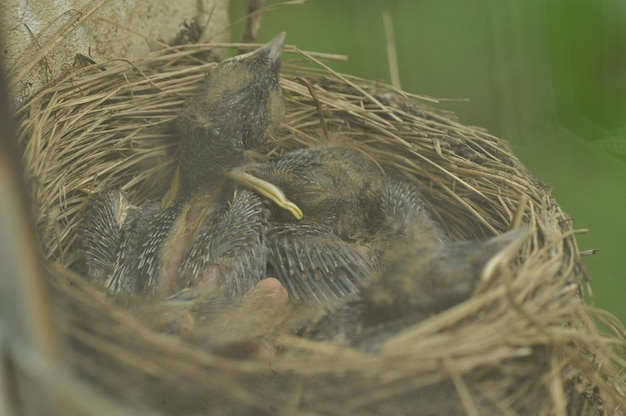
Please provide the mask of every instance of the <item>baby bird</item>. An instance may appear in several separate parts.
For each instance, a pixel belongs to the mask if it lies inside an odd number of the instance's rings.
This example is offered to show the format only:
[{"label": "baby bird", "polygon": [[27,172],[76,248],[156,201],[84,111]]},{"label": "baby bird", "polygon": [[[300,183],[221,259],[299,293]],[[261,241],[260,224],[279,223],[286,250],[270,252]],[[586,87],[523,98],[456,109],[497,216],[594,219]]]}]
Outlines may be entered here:
[{"label": "baby bird", "polygon": [[396,257],[374,281],[362,293],[359,299],[341,306],[324,317],[306,331],[306,335],[319,340],[341,342],[356,346],[367,351],[376,351],[386,339],[434,314],[439,313],[468,299],[480,281],[488,279],[493,273],[497,265],[509,260],[532,233],[530,228],[520,228],[483,241],[461,241],[410,247]]},{"label": "baby bird", "polygon": [[177,126],[180,138],[180,157],[178,171],[170,193],[163,204],[150,203],[139,207],[132,206],[121,191],[110,191],[94,198],[80,234],[82,242],[87,275],[113,292],[168,297],[185,290],[188,297],[193,290],[216,291],[227,297],[240,297],[265,276],[266,256],[262,235],[267,214],[258,195],[233,185],[224,174],[245,161],[245,152],[261,145],[269,130],[280,121],[283,111],[282,94],[278,83],[284,32],[267,44],[253,52],[223,61],[210,70],[197,94],[189,99],[180,113]]},{"label": "baby bird", "polygon": [[266,255],[262,240],[262,234],[266,221],[266,212],[259,197],[251,191],[240,189],[235,191],[230,201],[210,200],[211,194],[205,194],[184,202],[180,201],[165,209],[160,208],[159,203],[148,203],[138,207],[131,206],[122,191],[111,191],[93,199],[91,208],[80,231],[87,276],[99,285],[114,293],[137,294],[165,297],[184,291],[187,298],[198,291],[220,293],[226,297],[240,297],[265,276]]},{"label": "baby bird", "polygon": [[410,184],[387,176],[376,163],[356,148],[340,147],[298,149],[274,160],[242,166],[230,172],[230,177],[245,185],[251,185],[257,192],[261,187],[256,186],[259,179],[282,190],[286,196],[283,200],[298,207],[302,215],[298,216],[285,205],[278,204],[272,209],[266,238],[269,251],[268,263],[279,280],[299,299],[312,297],[318,300],[330,300],[358,292],[379,272],[385,253],[391,245],[401,241],[441,242],[448,240],[444,232],[426,211],[417,188]]},{"label": "baby bird", "polygon": [[215,186],[215,182],[226,172],[245,163],[245,151],[258,148],[264,141],[269,131],[282,120],[284,110],[282,92],[279,82],[282,48],[286,33],[281,33],[264,46],[250,53],[233,57],[220,63],[208,73],[197,93],[189,99],[178,117],[177,126],[180,138],[180,189],[183,196],[188,195],[200,188]]},{"label": "baby bird", "polygon": [[302,213],[302,218],[283,206],[277,205],[272,211],[271,217],[277,222],[315,225],[329,230],[346,241],[359,241],[386,233],[392,235],[394,239],[402,238],[411,240],[417,238],[439,242],[447,239],[442,229],[430,216],[423,205],[419,190],[413,185],[386,175],[382,168],[361,151],[355,148],[339,146],[301,149],[293,151],[273,160],[245,165],[232,171],[228,175],[243,185],[247,185],[256,191],[256,181],[260,179],[282,190],[285,199],[297,206]]}]

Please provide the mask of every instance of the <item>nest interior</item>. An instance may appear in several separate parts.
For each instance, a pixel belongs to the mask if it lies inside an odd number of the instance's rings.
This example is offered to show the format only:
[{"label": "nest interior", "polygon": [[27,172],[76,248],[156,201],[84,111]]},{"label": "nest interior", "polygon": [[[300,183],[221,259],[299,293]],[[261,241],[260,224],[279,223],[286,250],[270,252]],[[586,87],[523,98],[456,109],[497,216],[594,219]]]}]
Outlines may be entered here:
[{"label": "nest interior", "polygon": [[[378,354],[365,354],[352,349],[298,338],[287,333],[276,334],[273,342],[280,352],[265,360],[238,360],[219,356],[177,338],[156,333],[71,271],[76,261],[76,230],[90,194],[108,189],[124,189],[135,204],[162,198],[176,162],[175,118],[186,98],[194,93],[210,64],[197,57],[209,55],[214,45],[185,45],[163,49],[134,62],[115,60],[78,68],[36,95],[20,109],[20,139],[44,255],[50,264],[51,283],[62,318],[59,326],[70,350],[69,359],[77,373],[122,404],[174,414],[264,414],[614,414],[626,406],[622,377],[624,333],[620,323],[581,302],[581,285],[584,275],[570,219],[561,210],[548,189],[517,160],[502,140],[456,121],[452,115],[426,106],[427,100],[378,83],[334,73],[311,54],[287,48],[301,58],[286,61],[281,80],[286,102],[286,118],[280,130],[268,142],[263,152],[271,156],[304,146],[325,144],[340,139],[362,149],[384,168],[391,168],[419,186],[432,213],[454,239],[484,238],[523,223],[535,229],[516,262],[501,267],[494,279],[479,288],[470,300],[424,321],[390,339]],[[593,321],[598,318],[615,331],[610,336],[599,331]]]}]

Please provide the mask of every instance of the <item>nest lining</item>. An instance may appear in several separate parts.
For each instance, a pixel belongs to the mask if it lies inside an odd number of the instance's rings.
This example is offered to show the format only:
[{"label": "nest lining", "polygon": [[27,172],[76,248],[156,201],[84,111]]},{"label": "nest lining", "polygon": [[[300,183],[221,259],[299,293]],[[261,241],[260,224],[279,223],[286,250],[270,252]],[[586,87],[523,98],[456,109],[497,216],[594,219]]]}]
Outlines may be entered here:
[{"label": "nest lining", "polygon": [[[571,223],[544,186],[512,154],[504,142],[476,128],[461,125],[452,115],[424,106],[425,99],[377,83],[334,73],[310,54],[291,49],[319,67],[286,62],[281,82],[286,100],[286,121],[262,151],[273,156],[293,149],[343,140],[361,149],[385,170],[394,170],[420,187],[431,210],[453,239],[480,238],[507,230],[515,221],[534,226],[535,232],[518,259],[477,291],[472,299],[393,337],[375,356],[278,333],[274,341],[283,352],[268,363],[225,359],[150,330],[69,271],[76,260],[76,229],[90,194],[107,189],[124,189],[135,204],[161,198],[175,166],[177,148],[173,122],[186,97],[191,96],[210,65],[196,58],[212,52],[208,45],[186,45],[163,49],[135,62],[114,60],[78,69],[32,98],[18,113],[21,119],[20,137],[45,257],[52,262],[53,288],[64,304],[62,330],[76,349],[72,359],[79,372],[115,397],[142,407],[166,397],[168,402],[156,407],[177,414],[202,414],[209,410],[230,414],[280,411],[291,414],[403,414],[420,408],[423,414],[452,412],[486,414],[609,414],[626,405],[618,366],[625,362],[612,345],[623,345],[623,335],[612,337],[599,333],[591,319],[599,318],[620,332],[621,324],[580,302],[580,288],[583,272]],[[429,407],[437,396],[439,404],[450,402],[451,409]]]}]

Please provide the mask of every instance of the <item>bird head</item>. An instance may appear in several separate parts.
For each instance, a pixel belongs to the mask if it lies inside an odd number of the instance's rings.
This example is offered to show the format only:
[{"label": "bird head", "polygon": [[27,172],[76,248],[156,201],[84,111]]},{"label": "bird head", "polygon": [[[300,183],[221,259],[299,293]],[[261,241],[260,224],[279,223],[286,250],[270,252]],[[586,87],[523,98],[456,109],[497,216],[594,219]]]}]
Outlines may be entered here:
[{"label": "bird head", "polygon": [[381,190],[384,175],[378,165],[367,157],[358,149],[340,146],[326,146],[317,148],[305,148],[292,151],[278,158],[242,166],[228,173],[229,177],[273,201],[280,210],[273,210],[273,217],[280,222],[290,222],[294,218],[299,220],[305,217],[305,222],[327,227],[341,237],[351,239],[357,232],[356,230],[370,224],[369,218],[365,218],[371,209],[372,200]]},{"label": "bird head", "polygon": [[210,182],[227,171],[244,162],[244,150],[254,149],[262,145],[270,129],[281,121],[283,116],[283,102],[279,79],[282,49],[286,33],[281,33],[268,43],[255,51],[228,59],[211,68],[197,93],[190,97],[179,115],[177,125],[180,138],[180,179],[182,187],[187,193]]},{"label": "bird head", "polygon": [[281,66],[282,47],[285,39],[284,31],[262,47],[251,52],[233,57],[220,63],[211,71],[207,75],[199,100],[209,107],[205,116],[213,119],[224,128],[231,123],[235,124],[230,127],[240,135],[232,135],[230,140],[246,149],[252,149],[262,144],[266,131],[282,119],[284,110],[283,105],[282,93],[279,83],[279,73]]},{"label": "bird head", "polygon": [[421,317],[440,312],[457,304],[470,297],[478,282],[490,278],[494,273],[498,266],[511,259],[519,250],[522,245],[532,233],[532,229],[527,227],[510,231],[483,241],[462,241],[411,248],[392,261],[379,279],[371,284],[363,294],[369,318],[378,322],[408,317],[414,315]]}]

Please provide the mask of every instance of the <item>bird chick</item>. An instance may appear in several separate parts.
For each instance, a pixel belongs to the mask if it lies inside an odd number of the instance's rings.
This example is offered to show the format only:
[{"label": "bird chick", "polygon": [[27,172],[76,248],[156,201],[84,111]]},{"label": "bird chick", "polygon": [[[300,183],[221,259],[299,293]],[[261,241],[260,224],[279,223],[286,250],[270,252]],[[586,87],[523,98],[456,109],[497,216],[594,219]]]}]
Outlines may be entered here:
[{"label": "bird chick", "polygon": [[[303,214],[302,222],[327,228],[337,235],[347,240],[357,240],[359,234],[368,231],[363,229],[365,223],[369,223],[372,207],[372,200],[382,191],[384,175],[376,164],[355,149],[339,147],[325,147],[313,149],[301,149],[293,151],[279,158],[263,162],[243,166],[228,174],[245,185],[254,184],[249,177],[258,178],[274,185],[285,193],[288,199],[298,206]],[[278,222],[292,222],[297,216],[282,207],[272,209],[272,217]]]},{"label": "bird chick", "polygon": [[306,335],[319,340],[333,341],[354,345],[367,351],[376,351],[386,339],[434,314],[439,313],[468,299],[481,279],[489,278],[497,265],[511,258],[531,234],[531,228],[520,228],[483,241],[461,241],[432,245],[423,245],[406,249],[363,291],[359,299],[341,306],[324,317],[306,331]]},{"label": "bird chick", "polygon": [[224,173],[245,162],[245,151],[258,148],[264,141],[268,131],[283,119],[283,102],[279,79],[282,49],[286,33],[281,33],[264,46],[250,53],[237,56],[221,62],[209,71],[198,92],[188,100],[178,117],[177,126],[180,138],[179,186],[181,195],[187,195],[205,186],[211,186]]},{"label": "bird chick", "polygon": [[418,246],[410,248],[400,255],[387,267],[382,276],[363,293],[363,298],[368,306],[366,319],[371,323],[383,322],[409,315],[419,313],[427,315],[440,312],[468,298],[476,285],[487,272],[491,273],[493,266],[514,255],[530,234],[531,228],[521,228],[481,241],[459,241],[443,244]]},{"label": "bird chick", "polygon": [[165,297],[186,289],[219,290],[226,297],[241,296],[264,276],[266,260],[262,239],[262,226],[266,215],[259,197],[247,190],[239,189],[225,180],[223,173],[245,162],[245,152],[261,145],[269,129],[282,119],[283,104],[279,80],[282,47],[285,36],[283,32],[264,46],[252,52],[223,61],[210,70],[197,94],[189,99],[179,115],[177,125],[180,138],[180,158],[176,178],[168,195],[161,204],[149,203],[140,207],[133,207],[121,192],[113,191],[100,198],[95,198],[87,217],[82,235],[87,273],[111,291]]},{"label": "bird chick", "polygon": [[[261,200],[257,195],[247,190],[236,190],[229,201],[214,201],[211,193],[201,194],[184,202],[180,201],[165,209],[161,209],[157,203],[151,203],[135,208],[122,223],[117,223],[111,203],[95,208],[88,221],[90,227],[98,220],[97,228],[90,228],[84,234],[85,256],[88,276],[111,292],[156,296],[162,299],[185,290],[187,297],[203,292],[211,292],[229,298],[242,296],[266,275],[266,254],[262,239],[262,232],[266,222],[266,213]],[[108,192],[106,198],[110,202],[122,200],[118,191]]]},{"label": "bird chick", "polygon": [[439,242],[447,239],[441,227],[430,217],[423,204],[419,190],[409,183],[387,176],[379,165],[356,148],[336,146],[295,150],[276,159],[242,166],[231,171],[228,175],[238,182],[258,191],[256,179],[260,179],[280,189],[285,195],[285,199],[297,206],[302,213],[301,219],[288,209],[278,204],[272,211],[271,217],[278,223],[304,223],[327,228],[346,241],[361,241],[383,233],[411,240],[418,238]]},{"label": "bird chick", "polygon": [[266,237],[269,254],[268,263],[281,282],[299,299],[312,297],[318,300],[330,300],[357,292],[368,283],[379,270],[384,253],[398,241],[440,242],[446,240],[445,233],[426,211],[417,188],[411,184],[386,176],[379,166],[356,148],[340,147],[325,147],[312,149],[300,149],[273,160],[243,166],[230,172],[230,177],[259,191],[258,179],[282,190],[287,195],[284,199],[301,210],[302,216],[293,215],[292,211],[279,204],[273,207]]}]

